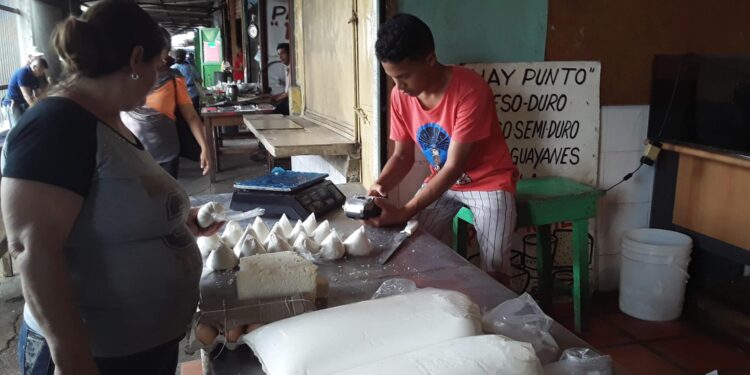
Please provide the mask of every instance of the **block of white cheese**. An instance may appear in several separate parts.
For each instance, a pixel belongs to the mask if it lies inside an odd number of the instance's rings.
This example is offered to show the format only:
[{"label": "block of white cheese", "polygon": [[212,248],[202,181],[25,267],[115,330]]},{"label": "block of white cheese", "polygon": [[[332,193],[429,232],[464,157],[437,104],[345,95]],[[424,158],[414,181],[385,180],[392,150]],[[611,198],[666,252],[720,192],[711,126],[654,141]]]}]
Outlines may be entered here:
[{"label": "block of white cheese", "polygon": [[260,361],[266,374],[273,375],[284,375],[301,374],[310,375],[329,374],[349,369],[397,355],[417,350],[456,338],[476,335],[481,332],[480,312],[478,307],[464,294],[454,291],[426,288],[409,293],[351,304],[303,314],[266,325],[246,335],[243,339],[252,349]]},{"label": "block of white cheese", "polygon": [[315,298],[317,271],[316,265],[291,251],[260,254],[240,259],[240,271],[236,273],[236,279],[238,299],[241,300],[294,296],[301,294],[307,294]]},{"label": "block of white cheese", "polygon": [[543,375],[541,364],[535,353],[531,344],[512,340],[500,335],[479,335],[459,338],[447,341],[415,351],[395,356],[340,372],[334,375],[437,375],[483,375],[492,374],[515,375]]}]

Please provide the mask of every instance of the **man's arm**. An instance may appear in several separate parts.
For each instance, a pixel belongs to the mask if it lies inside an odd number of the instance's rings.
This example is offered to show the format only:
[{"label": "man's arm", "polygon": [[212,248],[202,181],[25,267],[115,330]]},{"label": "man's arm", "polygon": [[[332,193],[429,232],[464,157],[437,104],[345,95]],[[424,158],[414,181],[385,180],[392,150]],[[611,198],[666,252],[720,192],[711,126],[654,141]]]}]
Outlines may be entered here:
[{"label": "man's arm", "polygon": [[445,164],[435,176],[421,189],[417,193],[413,198],[402,207],[398,207],[392,206],[381,199],[376,200],[376,204],[382,209],[381,215],[368,221],[368,223],[377,226],[383,226],[404,223],[442,196],[446,191],[450,189],[464,172],[472,147],[472,143],[461,143],[453,141],[449,145],[447,160]]},{"label": "man's arm", "polygon": [[35,103],[36,105],[37,99],[34,94],[34,90],[32,88],[25,86],[20,86],[20,89],[24,98],[31,108]]},{"label": "man's arm", "polygon": [[56,374],[98,374],[97,369],[91,354],[88,333],[75,304],[75,297],[63,246],[68,237],[83,202],[82,197],[66,189],[39,182],[5,177],[0,185],[2,210],[8,237],[9,250],[17,256],[24,296],[27,306],[44,331],[56,369]]},{"label": "man's arm", "polygon": [[285,91],[271,97],[274,102],[279,102],[284,99],[288,98],[288,92]]},{"label": "man's arm", "polygon": [[367,195],[382,197],[387,196],[388,192],[396,187],[410,171],[414,163],[414,158],[415,146],[413,142],[407,141],[396,141],[394,152],[387,162],[375,184],[369,190]]},{"label": "man's arm", "polygon": [[204,135],[204,126],[199,116],[192,105],[191,103],[177,105],[180,113],[187,123],[194,137],[201,148],[200,165],[204,176],[210,171],[210,166],[208,160],[208,150]]},{"label": "man's arm", "polygon": [[195,67],[191,65],[188,65],[188,66],[191,71],[192,76],[193,74],[193,81],[199,85],[202,85],[203,81],[202,78]]},{"label": "man's arm", "polygon": [[445,164],[440,170],[404,207],[410,215],[407,219],[421,211],[442,196],[448,190],[452,187],[465,171],[466,165],[469,158],[472,147],[472,143],[460,143],[456,141],[452,141],[449,146],[447,159]]}]

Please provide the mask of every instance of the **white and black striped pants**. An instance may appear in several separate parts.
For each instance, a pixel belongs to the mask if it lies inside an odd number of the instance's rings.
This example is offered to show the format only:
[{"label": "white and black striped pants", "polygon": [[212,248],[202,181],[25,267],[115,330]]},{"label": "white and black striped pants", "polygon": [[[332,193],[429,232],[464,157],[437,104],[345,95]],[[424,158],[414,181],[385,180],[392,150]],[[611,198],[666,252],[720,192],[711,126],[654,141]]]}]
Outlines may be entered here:
[{"label": "white and black striped pants", "polygon": [[511,236],[515,228],[516,220],[516,208],[513,194],[506,191],[460,191],[448,190],[443,196],[422,211],[418,218],[420,226],[445,243],[450,244],[452,231],[452,219],[461,208],[465,206],[472,211],[474,218],[474,225],[480,250],[480,269],[491,272],[498,271],[508,274],[507,264],[504,264],[504,259],[508,259],[511,246]]}]

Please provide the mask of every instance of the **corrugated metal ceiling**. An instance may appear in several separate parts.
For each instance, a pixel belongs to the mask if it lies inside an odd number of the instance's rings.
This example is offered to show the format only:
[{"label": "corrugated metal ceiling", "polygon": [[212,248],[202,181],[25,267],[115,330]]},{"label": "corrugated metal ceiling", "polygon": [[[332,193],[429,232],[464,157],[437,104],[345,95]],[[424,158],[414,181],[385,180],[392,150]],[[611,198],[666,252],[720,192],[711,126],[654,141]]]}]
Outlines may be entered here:
[{"label": "corrugated metal ceiling", "polygon": [[[136,2],[145,10],[160,24],[173,33],[189,29],[200,26],[211,26],[212,13],[225,4],[227,0],[137,0]],[[91,5],[94,1],[84,2]]]}]

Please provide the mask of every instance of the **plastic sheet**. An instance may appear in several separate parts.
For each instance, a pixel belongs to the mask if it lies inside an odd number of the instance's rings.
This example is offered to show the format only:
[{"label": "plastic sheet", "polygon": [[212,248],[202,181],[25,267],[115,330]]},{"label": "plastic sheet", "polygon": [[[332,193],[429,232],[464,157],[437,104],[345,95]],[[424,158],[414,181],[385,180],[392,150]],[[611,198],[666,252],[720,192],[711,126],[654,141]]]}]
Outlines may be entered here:
[{"label": "plastic sheet", "polygon": [[593,350],[586,348],[569,348],[563,352],[558,362],[550,363],[544,367],[545,375],[611,375],[614,374],[611,356],[605,355],[601,355]]},{"label": "plastic sheet", "polygon": [[255,209],[243,212],[233,211],[228,211],[217,213],[212,213],[211,216],[214,220],[219,221],[239,221],[246,220],[261,216],[265,213],[265,209],[261,208],[255,208]]},{"label": "plastic sheet", "polygon": [[489,311],[484,313],[482,320],[483,330],[488,333],[494,333],[503,335],[515,340],[527,342],[531,344],[542,363],[548,363],[555,360],[559,351],[559,346],[549,332],[554,320],[546,315],[530,295],[525,293],[518,297],[505,301]]},{"label": "plastic sheet", "polygon": [[393,278],[383,282],[373,295],[371,299],[376,299],[411,292],[417,290],[416,284],[412,281],[408,279],[400,278]]}]

